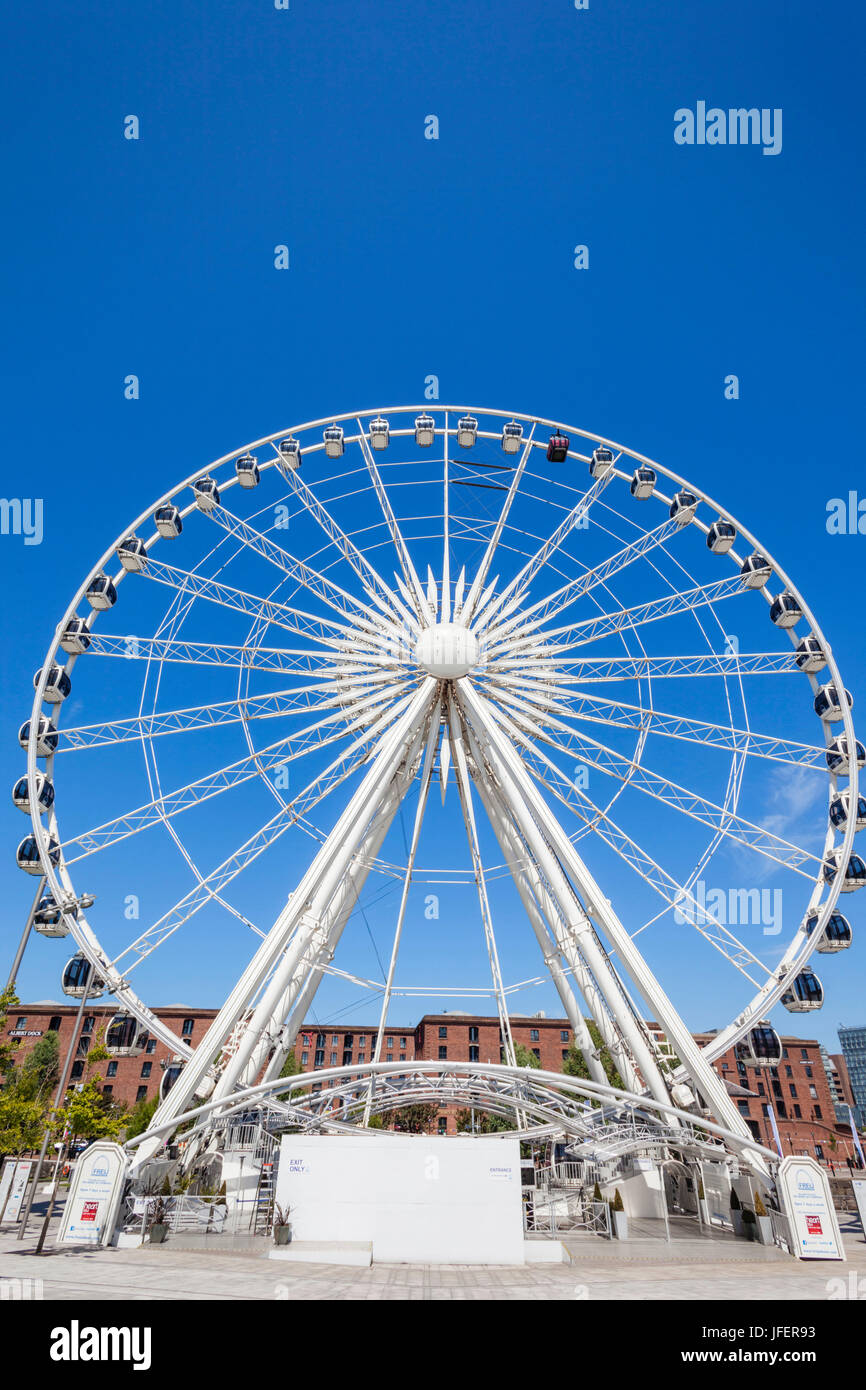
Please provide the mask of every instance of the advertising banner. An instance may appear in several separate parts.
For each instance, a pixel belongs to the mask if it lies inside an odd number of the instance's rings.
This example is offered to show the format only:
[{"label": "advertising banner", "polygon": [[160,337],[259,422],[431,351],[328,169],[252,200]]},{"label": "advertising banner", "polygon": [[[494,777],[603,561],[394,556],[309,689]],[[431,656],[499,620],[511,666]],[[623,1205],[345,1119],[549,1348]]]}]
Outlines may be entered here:
[{"label": "advertising banner", "polygon": [[794,1252],[800,1259],[845,1259],[841,1236],[833,1204],[827,1174],[813,1158],[788,1156],[780,1166],[778,1184],[783,1207],[790,1223]]},{"label": "advertising banner", "polygon": [[106,1244],[113,1231],[126,1173],[127,1161],[122,1149],[115,1143],[99,1142],[90,1146],[76,1163],[58,1237],[58,1244]]}]

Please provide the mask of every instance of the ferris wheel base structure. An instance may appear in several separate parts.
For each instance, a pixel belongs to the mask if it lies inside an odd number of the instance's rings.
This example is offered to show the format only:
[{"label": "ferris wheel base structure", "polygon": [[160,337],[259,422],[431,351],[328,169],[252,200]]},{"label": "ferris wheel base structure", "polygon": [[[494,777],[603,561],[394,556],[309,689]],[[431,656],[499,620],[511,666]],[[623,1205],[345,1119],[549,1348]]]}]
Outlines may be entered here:
[{"label": "ferris wheel base structure", "polygon": [[[222,1141],[228,1117],[276,1084],[323,982],[342,977],[334,959],[374,878],[401,888],[385,980],[366,981],[357,962],[343,975],[377,992],[380,1010],[367,1085],[360,1102],[334,1069],[314,1073],[335,1083],[304,1124],[341,1127],[336,1100],[363,1130],[392,1081],[384,1050],[390,1006],[401,995],[400,951],[411,928],[413,892],[443,875],[472,892],[499,1020],[502,1064],[474,1071],[479,1104],[497,1109],[516,1060],[498,930],[521,918],[562,1006],[597,1100],[581,1143],[603,1147],[610,1106],[644,1114],[667,1142],[690,1146],[694,1126],[717,1126],[716,1139],[733,1160],[765,1173],[768,1162],[714,1064],[735,1043],[752,1066],[778,1063],[782,1046],[767,1017],[777,1003],[796,1013],[820,1007],[825,993],[809,958],[849,947],[852,931],[836,900],[866,883],[866,863],[852,851],[866,814],[857,781],[866,753],[854,736],[850,698],[818,621],[792,580],[746,527],[697,485],[615,441],[561,422],[497,410],[435,405],[344,413],[265,436],[192,473],[122,531],[80,586],[35,677],[32,713],[20,736],[28,764],[12,795],[33,826],[16,853],[20,867],[45,881],[32,915],[35,931],[76,942],[63,987],[77,998],[113,992],[121,1011],[111,1033],[130,1056],[155,1037],[174,1053],[171,1080],[133,1161],[142,1170],[176,1129],[195,1120],[186,1165]],[[256,934],[219,1012],[195,1050],[149,1007],[134,985],[204,908],[210,932],[226,921]],[[91,924],[99,867],[158,826],[179,853],[192,885],[129,940]],[[707,910],[702,877],[717,854],[741,854],[784,881],[789,944],[763,941]],[[137,742],[145,755],[146,799],[114,808],[109,819],[62,834],[60,818],[90,786],[63,778],[71,757],[118,757]],[[706,977],[706,955],[747,991],[733,1019],[699,1047],[660,975]],[[807,845],[770,811],[792,777],[827,781],[830,796]],[[255,784],[271,814],[226,848],[219,799]],[[191,775],[182,750],[205,730],[212,747],[241,745],[215,770]],[[239,892],[253,874],[284,907],[262,928]],[[122,638],[101,628],[130,586],[142,631]],[[524,1134],[537,1101],[550,1126],[552,1098],[514,1092],[505,1105]],[[451,817],[432,832],[449,863],[424,861],[437,784]],[[77,705],[93,695],[98,718],[65,728],[60,717],[74,684]],[[137,714],[108,707],[121,673],[138,697]],[[286,883],[287,855],[266,853],[286,835],[304,847]],[[129,759],[101,784],[113,795],[129,786]],[[653,935],[681,919],[687,926],[659,952]],[[224,847],[215,867],[200,861],[212,838]],[[777,683],[792,684],[804,699],[776,700]],[[303,766],[300,792],[276,775]],[[518,912],[501,909],[499,883],[507,884]],[[164,705],[186,679],[196,692]],[[623,1084],[615,1093],[606,1080],[611,1063]],[[202,704],[202,668],[215,696]],[[107,662],[116,682],[98,680]]]}]

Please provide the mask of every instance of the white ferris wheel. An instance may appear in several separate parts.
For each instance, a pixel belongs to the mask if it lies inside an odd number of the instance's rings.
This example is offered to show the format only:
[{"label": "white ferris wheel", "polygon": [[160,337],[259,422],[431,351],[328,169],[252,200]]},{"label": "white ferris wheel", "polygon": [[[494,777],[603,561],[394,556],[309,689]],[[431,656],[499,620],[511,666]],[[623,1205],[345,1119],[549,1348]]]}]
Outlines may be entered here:
[{"label": "white ferris wheel", "polygon": [[[435,404],[336,415],[268,435],[193,472],[120,533],[79,587],[36,674],[33,710],[19,737],[28,762],[13,797],[32,823],[17,852],[19,866],[40,878],[34,930],[75,943],[62,982],[68,995],[112,993],[119,1009],[107,1035],[109,1050],[136,1055],[147,1032],[177,1056],[156,1120],[163,1124],[207,1096],[228,1098],[260,1077],[277,1078],[323,980],[349,980],[371,994],[379,1024],[370,1062],[380,1065],[394,999],[437,995],[440,980],[407,984],[399,952],[426,924],[412,896],[441,884],[467,893],[466,934],[483,947],[487,979],[453,983],[461,959],[441,961],[452,995],[495,1000],[505,1064],[515,1062],[508,1003],[519,987],[503,970],[525,936],[527,969],[554,986],[594,1083],[607,1079],[586,1020],[592,1019],[628,1090],[681,1108],[703,1104],[734,1134],[747,1130],[712,1062],[736,1042],[750,1063],[774,1065],[782,1049],[767,1015],[778,1001],[794,1013],[821,1007],[824,990],[809,958],[847,948],[852,931],[836,899],[866,882],[853,837],[866,823],[850,700],[828,643],[801,592],[751,533],[697,485],[624,446],[570,425],[516,413]],[[147,1005],[156,993],[187,991],[192,961],[218,955],[231,983],[206,1039],[194,1049]],[[340,955],[341,938],[365,902],[386,891],[391,941],[376,979]],[[719,996],[739,1000],[729,1022],[701,1049],[682,1020],[693,981],[718,981]],[[705,893],[713,868],[745,911],[770,884],[782,922],[739,921]],[[152,909],[140,920],[105,906],[145,880]],[[655,1020],[679,1061],[674,1072],[645,1020]]]}]

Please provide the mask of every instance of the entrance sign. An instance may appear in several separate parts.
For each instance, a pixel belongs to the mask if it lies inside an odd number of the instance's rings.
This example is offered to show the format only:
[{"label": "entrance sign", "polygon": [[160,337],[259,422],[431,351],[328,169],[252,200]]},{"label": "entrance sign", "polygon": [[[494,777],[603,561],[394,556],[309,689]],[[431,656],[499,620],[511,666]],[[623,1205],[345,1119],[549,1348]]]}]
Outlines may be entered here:
[{"label": "entrance sign", "polygon": [[809,1157],[788,1156],[779,1168],[778,1185],[784,1211],[790,1223],[794,1254],[800,1259],[846,1259],[826,1173],[815,1160]]},{"label": "entrance sign", "polygon": [[102,1140],[90,1146],[76,1163],[57,1243],[90,1244],[107,1244],[113,1231],[126,1176],[127,1158],[119,1145]]},{"label": "entrance sign", "polygon": [[20,1214],[33,1165],[32,1160],[21,1160],[9,1159],[4,1167],[0,1183],[0,1212],[3,1222],[17,1222],[20,1218]]}]

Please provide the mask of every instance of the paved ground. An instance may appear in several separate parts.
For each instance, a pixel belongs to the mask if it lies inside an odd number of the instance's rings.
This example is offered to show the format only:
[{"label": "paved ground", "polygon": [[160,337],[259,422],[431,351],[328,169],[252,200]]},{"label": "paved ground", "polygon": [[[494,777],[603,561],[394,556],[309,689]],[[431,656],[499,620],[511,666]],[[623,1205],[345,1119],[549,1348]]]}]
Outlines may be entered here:
[{"label": "paved ground", "polygon": [[48,1300],[290,1300],[656,1300],[824,1300],[866,1295],[866,1243],[853,1217],[841,1217],[848,1263],[801,1263],[754,1245],[726,1240],[710,1242],[692,1239],[609,1242],[590,1236],[569,1239],[570,1264],[514,1268],[378,1265],[365,1269],[283,1264],[243,1253],[173,1250],[171,1244],[131,1250],[52,1250],[49,1242],[41,1257],[34,1254],[39,1224],[19,1243],[11,1226],[0,1231],[0,1293],[5,1280],[42,1280],[41,1295]]}]

